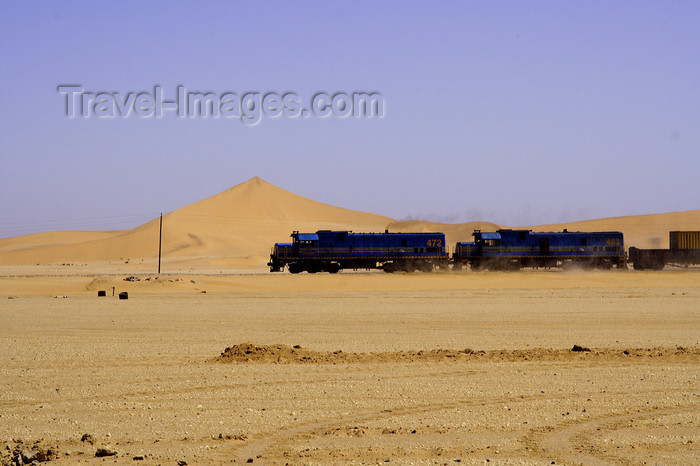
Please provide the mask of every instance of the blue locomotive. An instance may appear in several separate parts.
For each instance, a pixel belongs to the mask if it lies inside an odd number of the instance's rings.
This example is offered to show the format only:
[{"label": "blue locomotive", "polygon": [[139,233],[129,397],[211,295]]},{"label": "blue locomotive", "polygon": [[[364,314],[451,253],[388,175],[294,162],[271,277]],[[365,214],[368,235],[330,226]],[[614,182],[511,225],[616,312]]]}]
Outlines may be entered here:
[{"label": "blue locomotive", "polygon": [[522,267],[565,267],[574,263],[585,267],[610,268],[614,265],[621,269],[625,264],[625,252],[622,232],[555,232],[537,233],[527,230],[502,229],[495,232],[484,232],[474,230],[474,242],[458,242],[453,253],[453,269],[460,269],[468,263],[473,271],[483,268],[498,270],[518,269]]},{"label": "blue locomotive", "polygon": [[301,233],[294,231],[291,235],[292,243],[275,243],[268,264],[271,272],[283,271],[286,265],[291,273],[299,273],[305,271],[312,273],[327,271],[334,274],[343,269],[382,269],[386,272],[407,271],[432,271],[434,267],[447,268],[448,258],[444,233],[376,233],[353,233],[349,231],[320,230],[315,233]]}]

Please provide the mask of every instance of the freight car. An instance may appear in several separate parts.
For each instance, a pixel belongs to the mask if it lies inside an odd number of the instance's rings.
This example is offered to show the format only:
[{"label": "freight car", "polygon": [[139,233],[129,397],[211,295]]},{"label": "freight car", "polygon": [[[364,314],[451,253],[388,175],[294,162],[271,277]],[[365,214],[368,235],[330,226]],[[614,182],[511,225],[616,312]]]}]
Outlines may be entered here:
[{"label": "freight car", "polygon": [[525,267],[565,267],[576,264],[586,267],[607,268],[614,266],[621,268],[625,265],[625,254],[623,236],[622,232],[556,232],[536,233],[529,230],[520,230],[502,229],[495,232],[484,232],[474,230],[474,242],[458,242],[453,253],[453,269],[459,269],[468,264],[473,271],[485,268],[497,270],[515,270]]},{"label": "freight car", "polygon": [[669,234],[670,249],[641,249],[634,247],[629,247],[629,261],[636,270],[643,270],[647,269],[656,270],[661,270],[667,265],[674,265],[687,266],[700,264],[700,231],[671,231]]},{"label": "freight car", "polygon": [[327,271],[335,274],[342,269],[382,269],[386,272],[405,271],[432,271],[434,267],[447,268],[448,260],[445,243],[444,233],[366,233],[353,233],[349,231],[338,231],[320,230],[315,233],[301,233],[294,231],[291,235],[293,243],[276,243],[272,250],[268,264],[271,272],[282,272],[286,266],[291,273],[299,273],[305,271],[312,273]]}]

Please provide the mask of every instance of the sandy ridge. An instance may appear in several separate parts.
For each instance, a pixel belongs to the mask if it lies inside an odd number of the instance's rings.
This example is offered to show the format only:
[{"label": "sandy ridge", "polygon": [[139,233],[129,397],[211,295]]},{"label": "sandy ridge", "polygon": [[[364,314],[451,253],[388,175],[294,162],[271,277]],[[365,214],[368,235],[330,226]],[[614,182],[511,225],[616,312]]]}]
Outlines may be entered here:
[{"label": "sandy ridge", "polygon": [[511,362],[534,361],[565,361],[569,362],[582,361],[592,362],[596,360],[622,360],[626,361],[652,358],[656,360],[697,363],[700,359],[700,348],[686,348],[682,347],[668,348],[657,347],[653,348],[613,349],[592,349],[576,345],[569,350],[559,350],[544,348],[521,350],[506,350],[476,351],[469,349],[456,350],[444,349],[360,353],[337,351],[315,351],[303,348],[299,345],[255,345],[248,342],[227,347],[213,362],[242,364],[255,363],[290,364],[353,364],[433,362],[449,361],[472,362],[484,361],[493,362],[504,361]]}]

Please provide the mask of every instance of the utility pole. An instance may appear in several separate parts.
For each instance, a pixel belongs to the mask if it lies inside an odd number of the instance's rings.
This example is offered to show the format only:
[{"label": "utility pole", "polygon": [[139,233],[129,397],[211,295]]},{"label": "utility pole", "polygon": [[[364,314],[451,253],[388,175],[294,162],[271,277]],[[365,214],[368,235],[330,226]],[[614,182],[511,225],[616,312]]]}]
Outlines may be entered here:
[{"label": "utility pole", "polygon": [[158,274],[162,273],[161,272],[161,260],[162,240],[162,231],[163,217],[161,212],[160,219],[159,242],[158,261]]}]

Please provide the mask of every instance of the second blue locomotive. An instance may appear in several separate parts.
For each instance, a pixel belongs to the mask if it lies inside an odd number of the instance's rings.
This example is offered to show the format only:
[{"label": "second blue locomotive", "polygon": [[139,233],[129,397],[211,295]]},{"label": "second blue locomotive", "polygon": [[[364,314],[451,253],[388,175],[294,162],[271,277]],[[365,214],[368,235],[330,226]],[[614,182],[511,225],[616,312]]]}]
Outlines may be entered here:
[{"label": "second blue locomotive", "polygon": [[551,232],[535,232],[524,230],[501,229],[495,232],[484,232],[474,230],[474,242],[460,242],[456,244],[452,259],[454,269],[459,269],[468,264],[472,270],[478,270],[483,268],[508,270],[526,267],[564,267],[573,264],[589,267],[602,268],[623,267],[625,263],[625,252],[622,232]]}]

